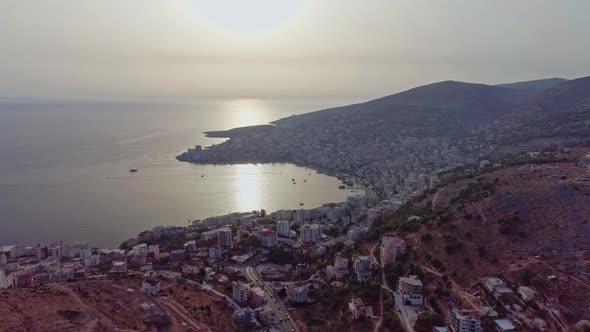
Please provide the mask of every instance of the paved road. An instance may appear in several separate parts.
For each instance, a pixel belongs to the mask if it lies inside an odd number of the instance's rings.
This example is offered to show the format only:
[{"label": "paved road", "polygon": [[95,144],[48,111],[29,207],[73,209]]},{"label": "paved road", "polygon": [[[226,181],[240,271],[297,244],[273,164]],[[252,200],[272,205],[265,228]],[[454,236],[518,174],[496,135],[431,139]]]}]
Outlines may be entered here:
[{"label": "paved road", "polygon": [[269,285],[265,284],[254,268],[249,266],[245,270],[245,274],[249,281],[253,283],[261,286],[265,292],[265,299],[269,306],[275,313],[275,317],[281,321],[280,326],[284,332],[289,332],[294,331],[299,332],[299,331],[294,321],[291,317],[287,318],[288,313],[283,304],[273,290]]}]

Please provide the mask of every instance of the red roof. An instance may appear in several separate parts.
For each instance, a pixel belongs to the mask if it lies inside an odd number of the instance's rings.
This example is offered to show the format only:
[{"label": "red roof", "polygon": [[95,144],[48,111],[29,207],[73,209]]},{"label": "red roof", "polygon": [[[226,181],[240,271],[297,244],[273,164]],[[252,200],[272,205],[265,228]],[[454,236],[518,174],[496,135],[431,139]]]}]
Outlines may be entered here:
[{"label": "red roof", "polygon": [[263,230],[258,233],[265,236],[272,236],[276,235],[276,232],[272,230],[266,229],[267,230]]}]

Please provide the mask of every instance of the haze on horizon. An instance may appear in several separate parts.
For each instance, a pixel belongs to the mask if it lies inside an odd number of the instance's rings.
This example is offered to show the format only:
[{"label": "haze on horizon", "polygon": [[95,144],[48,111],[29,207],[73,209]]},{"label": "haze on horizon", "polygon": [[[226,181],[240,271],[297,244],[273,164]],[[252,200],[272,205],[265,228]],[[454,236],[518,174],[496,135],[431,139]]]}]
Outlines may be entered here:
[{"label": "haze on horizon", "polygon": [[539,0],[513,1],[450,1],[374,0],[369,2],[324,0],[274,0],[228,1],[187,0],[171,1],[141,0],[59,0],[53,1],[7,0],[0,4],[0,97],[122,97],[191,98],[208,97],[241,98],[310,97],[377,97],[427,83],[449,79],[492,84],[551,77],[574,78],[590,74],[590,21],[586,17],[590,9],[590,2],[581,0],[562,2]]}]

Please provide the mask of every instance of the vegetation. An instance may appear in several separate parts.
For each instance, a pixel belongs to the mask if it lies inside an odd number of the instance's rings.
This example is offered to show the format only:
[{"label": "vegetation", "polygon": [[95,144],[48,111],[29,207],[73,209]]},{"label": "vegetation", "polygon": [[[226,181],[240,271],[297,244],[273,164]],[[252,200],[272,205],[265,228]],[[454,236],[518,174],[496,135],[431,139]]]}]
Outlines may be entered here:
[{"label": "vegetation", "polygon": [[418,314],[414,327],[417,332],[431,332],[434,326],[444,325],[444,322],[441,317],[437,314],[432,312],[422,312]]},{"label": "vegetation", "polygon": [[500,218],[497,220],[499,232],[503,234],[508,234],[511,230],[513,226],[514,225],[520,221],[520,219],[518,215],[517,214],[514,214]]}]

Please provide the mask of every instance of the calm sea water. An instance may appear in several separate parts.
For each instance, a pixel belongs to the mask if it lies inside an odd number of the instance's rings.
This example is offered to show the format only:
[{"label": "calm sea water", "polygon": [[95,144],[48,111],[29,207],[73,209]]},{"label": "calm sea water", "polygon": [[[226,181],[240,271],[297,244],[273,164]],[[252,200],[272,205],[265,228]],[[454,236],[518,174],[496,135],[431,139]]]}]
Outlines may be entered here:
[{"label": "calm sea water", "polygon": [[[159,225],[185,225],[189,219],[197,219],[223,214],[264,208],[269,211],[299,208],[301,202],[307,208],[344,200],[353,192],[338,189],[339,181],[308,169],[287,164],[241,165],[195,165],[178,162],[173,158],[188,147],[196,144],[209,145],[223,140],[203,138],[202,131],[228,129],[239,126],[265,123],[286,116],[348,103],[342,100],[239,100],[164,102],[130,101],[106,102],[102,101],[32,102],[0,100],[0,244],[33,244],[61,239],[67,241],[87,241],[95,245],[113,247],[141,231]],[[130,167],[139,169],[138,173],[129,173]]]}]

